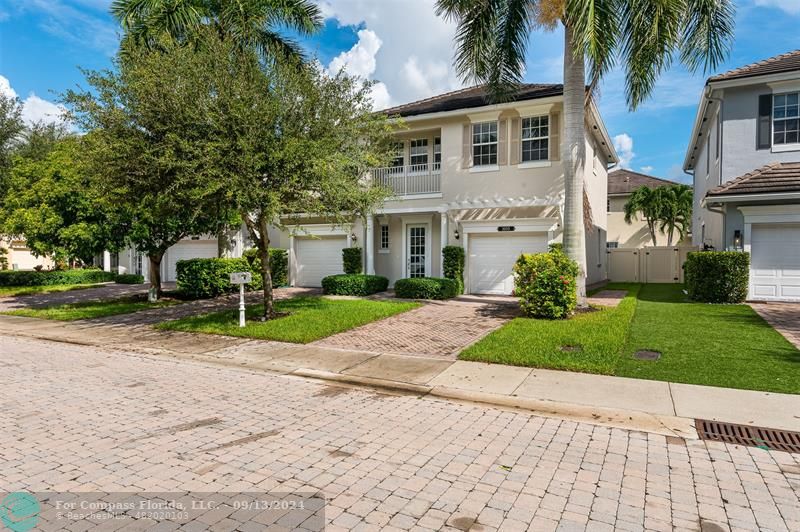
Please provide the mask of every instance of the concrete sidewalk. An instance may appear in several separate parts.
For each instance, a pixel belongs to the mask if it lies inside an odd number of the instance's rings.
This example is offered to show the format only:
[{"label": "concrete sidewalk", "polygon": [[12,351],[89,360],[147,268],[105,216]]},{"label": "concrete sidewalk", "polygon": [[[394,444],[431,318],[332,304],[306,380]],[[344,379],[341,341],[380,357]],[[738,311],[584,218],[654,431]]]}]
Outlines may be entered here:
[{"label": "concrete sidewalk", "polygon": [[778,394],[508,366],[482,363],[376,353],[187,333],[157,331],[147,327],[61,322],[0,315],[0,334],[20,336],[118,349],[136,353],[191,359],[207,363],[333,381],[345,384],[383,388],[398,392],[493,404],[504,407],[526,409],[541,415],[686,438],[697,438],[693,419],[706,419],[800,431],[800,395]]}]

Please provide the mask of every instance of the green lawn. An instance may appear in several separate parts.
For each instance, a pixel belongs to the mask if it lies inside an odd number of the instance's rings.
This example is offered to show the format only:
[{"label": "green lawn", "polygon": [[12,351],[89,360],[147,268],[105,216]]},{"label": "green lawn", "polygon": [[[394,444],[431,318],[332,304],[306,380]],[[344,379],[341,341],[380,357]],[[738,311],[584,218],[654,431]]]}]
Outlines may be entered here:
[{"label": "green lawn", "polygon": [[52,285],[30,286],[6,286],[0,287],[0,297],[11,297],[52,292],[61,292],[91,288],[101,286],[100,284],[87,284],[79,285],[72,284],[68,285]]},{"label": "green lawn", "polygon": [[[461,358],[534,367],[570,370],[685,383],[800,394],[800,352],[746,305],[717,305],[688,302],[682,291],[682,285],[668,284],[629,285],[611,284],[608,289],[626,288],[630,291],[619,307],[580,315],[566,321],[551,321],[517,318],[461,353]],[[659,351],[662,357],[656,361],[635,360],[633,353],[642,349]],[[579,351],[561,352],[563,345],[581,346]]]},{"label": "green lawn", "polygon": [[64,321],[71,321],[104,317],[135,312],[147,309],[168,306],[178,303],[178,301],[167,299],[163,299],[155,303],[148,303],[145,295],[106,301],[95,301],[61,305],[39,308],[28,308],[1,312],[0,314]]},{"label": "green lawn", "polygon": [[289,314],[267,322],[256,321],[263,314],[263,306],[250,306],[247,311],[247,325],[243,328],[238,327],[238,310],[236,309],[167,322],[157,325],[161,329],[226,335],[298,343],[308,343],[371,322],[419,307],[417,303],[352,299],[332,299],[321,297],[299,297],[275,302],[276,312]]}]

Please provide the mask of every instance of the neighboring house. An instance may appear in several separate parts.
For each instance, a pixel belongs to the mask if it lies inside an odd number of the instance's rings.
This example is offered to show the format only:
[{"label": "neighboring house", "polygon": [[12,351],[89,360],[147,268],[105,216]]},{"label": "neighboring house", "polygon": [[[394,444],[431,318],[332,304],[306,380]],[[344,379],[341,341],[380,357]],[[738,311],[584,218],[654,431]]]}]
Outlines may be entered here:
[{"label": "neighboring house", "polygon": [[[397,156],[389,167],[374,169],[371,176],[396,192],[374,215],[345,228],[333,227],[316,218],[281,235],[274,245],[290,249],[290,283],[296,286],[319,286],[323,277],[342,272],[341,249],[351,246],[363,247],[365,272],[389,277],[391,284],[400,278],[442,276],[442,246],[457,245],[465,248],[465,291],[480,294],[510,294],[513,290],[512,266],[521,252],[546,252],[549,244],[561,241],[564,199],[564,180],[559,141],[563,136],[563,89],[562,85],[523,84],[511,103],[489,104],[484,87],[472,87],[386,110],[387,115],[401,116],[406,127],[397,137]],[[585,127],[586,153],[584,206],[588,283],[604,280],[606,269],[606,211],[607,167],[619,161],[593,100],[589,101]]]},{"label": "neighboring house", "polygon": [[800,301],[800,49],[709,78],[704,89],[684,163],[684,170],[694,175],[694,244],[721,250],[742,250],[751,252],[750,299]]},{"label": "neighboring house", "polygon": [[0,246],[7,250],[6,256],[9,270],[32,270],[39,266],[45,269],[51,269],[54,264],[50,258],[46,257],[38,257],[28,248],[24,239],[10,239],[0,238]]},{"label": "neighboring house", "polygon": [[[633,192],[643,186],[653,189],[665,186],[677,185],[678,183],[625,169],[618,169],[608,173],[608,211],[607,248],[637,248],[654,245],[646,222],[643,218],[633,219],[631,224],[625,223],[624,206],[629,200]],[[659,232],[656,236],[657,240],[656,244],[663,246],[667,245],[667,235],[663,232]]]}]

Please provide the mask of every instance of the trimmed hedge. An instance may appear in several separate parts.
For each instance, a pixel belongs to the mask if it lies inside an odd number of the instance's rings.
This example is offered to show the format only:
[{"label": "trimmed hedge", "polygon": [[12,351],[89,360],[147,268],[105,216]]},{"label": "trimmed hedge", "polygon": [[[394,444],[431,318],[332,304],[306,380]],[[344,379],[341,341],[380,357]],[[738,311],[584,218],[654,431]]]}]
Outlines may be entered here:
[{"label": "trimmed hedge", "polygon": [[244,287],[248,290],[262,289],[262,278],[260,270],[253,269],[249,261],[245,258],[208,258],[206,259],[192,259],[178,261],[176,266],[178,291],[188,297],[199,299],[216,297],[221,295],[238,291],[238,286],[230,283],[230,273],[246,271],[252,271],[253,282]]},{"label": "trimmed hedge", "polygon": [[458,293],[461,294],[464,292],[464,282],[463,278],[465,261],[465,256],[464,249],[459,246],[445,246],[443,249],[443,273],[445,278],[454,279],[458,285]]},{"label": "trimmed hedge", "polygon": [[515,294],[520,300],[520,307],[527,316],[548,319],[564,319],[573,313],[577,305],[577,293],[576,278],[579,272],[579,266],[558,248],[551,248],[550,252],[533,254],[522,254],[514,264]]},{"label": "trimmed hedge", "polygon": [[396,281],[394,287],[396,297],[408,299],[428,299],[441,300],[456,297],[459,293],[459,285],[457,281],[453,279],[443,278],[427,278],[407,278]]},{"label": "trimmed hedge", "polygon": [[340,274],[326,277],[322,279],[323,294],[338,295],[365,296],[384,291],[388,288],[389,280],[385,277],[373,275],[351,274]]},{"label": "trimmed hedge", "polygon": [[343,270],[346,274],[362,274],[362,251],[360,247],[342,248]]},{"label": "trimmed hedge", "polygon": [[143,276],[138,274],[118,274],[115,278],[115,282],[118,284],[143,284],[145,281]]},{"label": "trimmed hedge", "polygon": [[[273,281],[273,287],[288,286],[288,252],[286,249],[274,248],[270,248],[269,251],[272,281]],[[257,248],[250,248],[243,253],[243,257],[247,259],[250,264],[253,271],[258,273],[261,278],[260,253]]]},{"label": "trimmed hedge", "polygon": [[73,269],[75,270],[33,271],[0,271],[0,286],[39,286],[91,284],[114,281],[116,274],[98,269]]},{"label": "trimmed hedge", "polygon": [[750,262],[750,257],[748,253],[732,251],[704,251],[702,252],[690,252],[684,265],[685,275],[685,283],[689,298],[695,301],[714,303],[741,303],[745,301],[748,293]]}]

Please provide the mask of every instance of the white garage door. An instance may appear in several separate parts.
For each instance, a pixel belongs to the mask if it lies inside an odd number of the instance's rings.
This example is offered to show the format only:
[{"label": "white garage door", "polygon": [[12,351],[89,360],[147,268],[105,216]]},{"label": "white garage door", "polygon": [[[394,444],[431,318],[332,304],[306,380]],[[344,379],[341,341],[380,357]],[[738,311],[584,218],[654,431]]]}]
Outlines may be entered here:
[{"label": "white garage door", "polygon": [[178,261],[199,258],[216,258],[218,255],[218,242],[215,240],[186,240],[178,243],[170,248],[167,253],[167,261],[165,281],[169,282],[173,282],[177,280],[176,267]]},{"label": "white garage door", "polygon": [[547,240],[545,233],[522,235],[510,235],[502,234],[483,234],[469,235],[469,285],[470,293],[477,294],[512,294],[514,287],[512,268],[519,255],[523,253],[534,253],[548,251]]},{"label": "white garage door", "polygon": [[301,238],[295,240],[297,276],[295,284],[301,287],[320,287],[322,279],[328,275],[343,274],[342,250],[347,244],[346,237],[328,237],[319,239]]},{"label": "white garage door", "polygon": [[800,301],[800,224],[754,224],[752,228],[751,245],[751,289],[750,298],[758,300]]}]

